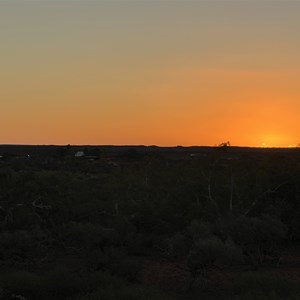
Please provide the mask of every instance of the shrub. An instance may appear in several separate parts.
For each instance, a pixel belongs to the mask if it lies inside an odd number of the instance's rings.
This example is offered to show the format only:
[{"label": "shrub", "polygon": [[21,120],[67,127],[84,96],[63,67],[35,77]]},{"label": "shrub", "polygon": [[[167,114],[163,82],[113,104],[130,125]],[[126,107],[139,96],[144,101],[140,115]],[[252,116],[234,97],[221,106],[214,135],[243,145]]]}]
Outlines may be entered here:
[{"label": "shrub", "polygon": [[97,272],[89,274],[85,273],[79,274],[70,272],[70,270],[60,267],[58,267],[48,272],[41,274],[37,274],[30,272],[21,270],[2,273],[0,277],[0,286],[5,293],[7,299],[10,299],[10,295],[18,295],[24,297],[29,300],[39,300],[66,299],[75,297],[77,295],[84,295],[96,291],[97,288],[102,287],[111,286],[113,282],[117,283],[117,280],[107,273],[103,272]]},{"label": "shrub", "polygon": [[167,239],[163,242],[163,246],[167,255],[168,256],[172,258],[179,259],[185,257],[189,251],[189,245],[188,241],[187,236],[182,233],[176,233],[175,235]]},{"label": "shrub", "polygon": [[43,236],[42,232],[36,231],[17,230],[13,232],[5,231],[0,234],[0,257],[3,261],[18,262],[18,261],[24,263],[33,256],[37,249],[38,243],[42,240]]},{"label": "shrub", "polygon": [[286,228],[280,221],[267,216],[262,218],[247,217],[243,216],[238,218],[231,222],[229,226],[229,236],[231,236],[235,243],[239,245],[243,250],[244,254],[249,258],[251,263],[256,267],[262,264],[266,261],[268,257],[274,257],[278,255],[277,245],[284,237],[286,232]]},{"label": "shrub", "polygon": [[10,295],[16,294],[14,295],[19,295],[26,298],[26,299],[35,300],[43,299],[42,285],[42,281],[41,277],[33,273],[26,271],[19,270],[17,271],[13,271],[2,273],[0,276],[0,287],[5,291],[5,295],[7,295],[7,300]]},{"label": "shrub", "polygon": [[63,243],[67,246],[75,247],[73,248],[77,249],[90,250],[94,248],[102,249],[106,246],[114,243],[117,238],[117,233],[113,230],[108,230],[101,227],[100,225],[91,223],[83,223],[71,222],[61,227],[61,235]]},{"label": "shrub", "polygon": [[232,239],[229,239],[225,241],[225,246],[224,257],[224,263],[228,265],[240,264],[244,262],[244,258],[242,250]]},{"label": "shrub", "polygon": [[187,230],[188,235],[194,242],[200,239],[205,239],[209,238],[212,234],[210,226],[208,224],[199,222],[198,220],[193,220]]},{"label": "shrub", "polygon": [[73,297],[72,300],[79,300],[172,300],[163,293],[155,289],[147,287],[143,287],[135,285],[128,285],[124,283],[120,283],[117,285],[99,288],[97,292],[86,295],[75,299]]},{"label": "shrub", "polygon": [[139,278],[140,271],[142,270],[142,263],[140,259],[132,257],[125,257],[119,261],[111,265],[111,270],[114,274],[119,276],[129,281],[130,282],[137,282]]},{"label": "shrub", "polygon": [[300,293],[300,288],[298,284],[286,278],[277,277],[275,276],[263,273],[250,272],[241,275],[230,284],[229,288],[233,295],[237,299],[268,299],[272,300],[281,299],[299,299]]}]

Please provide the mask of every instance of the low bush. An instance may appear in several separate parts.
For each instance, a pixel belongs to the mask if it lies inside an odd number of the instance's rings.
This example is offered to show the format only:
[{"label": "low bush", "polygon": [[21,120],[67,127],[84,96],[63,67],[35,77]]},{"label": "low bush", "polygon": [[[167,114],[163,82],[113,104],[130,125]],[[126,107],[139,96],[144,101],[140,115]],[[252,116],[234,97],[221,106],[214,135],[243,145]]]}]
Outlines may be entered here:
[{"label": "low bush", "polygon": [[100,288],[94,293],[89,294],[81,297],[75,298],[77,299],[72,298],[72,300],[170,300],[172,299],[156,289],[134,285],[127,285],[123,283],[117,286],[109,286],[106,288]]},{"label": "low bush", "polygon": [[241,275],[231,283],[229,288],[232,294],[233,299],[249,300],[252,299],[265,299],[270,300],[285,299],[289,299],[293,300],[300,299],[300,286],[296,283],[288,278],[276,277],[276,276],[264,273],[249,272]]}]

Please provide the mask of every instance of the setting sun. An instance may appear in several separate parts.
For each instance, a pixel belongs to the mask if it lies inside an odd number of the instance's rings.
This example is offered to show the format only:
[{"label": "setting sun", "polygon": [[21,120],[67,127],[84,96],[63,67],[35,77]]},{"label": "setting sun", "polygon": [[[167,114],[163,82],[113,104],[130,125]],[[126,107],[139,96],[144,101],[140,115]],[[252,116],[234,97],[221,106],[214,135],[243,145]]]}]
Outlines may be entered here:
[{"label": "setting sun", "polygon": [[288,147],[288,143],[287,145],[286,142],[284,138],[278,135],[266,135],[262,137],[264,142],[261,144],[265,146],[263,147]]}]

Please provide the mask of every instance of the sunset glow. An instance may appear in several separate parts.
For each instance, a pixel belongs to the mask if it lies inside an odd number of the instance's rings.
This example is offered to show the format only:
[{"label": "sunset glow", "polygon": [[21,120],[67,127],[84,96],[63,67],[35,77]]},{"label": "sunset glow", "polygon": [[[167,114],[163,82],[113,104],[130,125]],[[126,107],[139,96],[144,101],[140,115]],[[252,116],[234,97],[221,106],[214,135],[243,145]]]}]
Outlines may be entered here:
[{"label": "sunset glow", "polygon": [[120,2],[84,1],[9,1],[0,3],[1,78],[0,85],[0,144],[10,143],[25,144],[101,144],[214,145],[228,140],[234,145],[265,147],[286,147],[300,143],[300,90],[299,86],[300,70],[299,52],[300,48],[299,17],[300,2],[238,1],[144,1],[125,1]]}]

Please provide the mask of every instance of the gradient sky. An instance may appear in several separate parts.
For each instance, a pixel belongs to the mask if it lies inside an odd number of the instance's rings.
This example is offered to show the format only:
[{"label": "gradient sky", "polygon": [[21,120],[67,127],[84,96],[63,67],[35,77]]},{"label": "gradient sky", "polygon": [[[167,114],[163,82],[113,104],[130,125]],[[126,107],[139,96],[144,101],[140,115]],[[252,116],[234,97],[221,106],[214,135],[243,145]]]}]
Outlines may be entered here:
[{"label": "gradient sky", "polygon": [[300,1],[256,1],[252,0],[228,1],[150,1],[86,1],[44,1],[0,1],[0,143],[37,144],[107,144],[183,145],[213,145],[229,140],[232,145],[265,146],[288,146],[300,143]]}]

